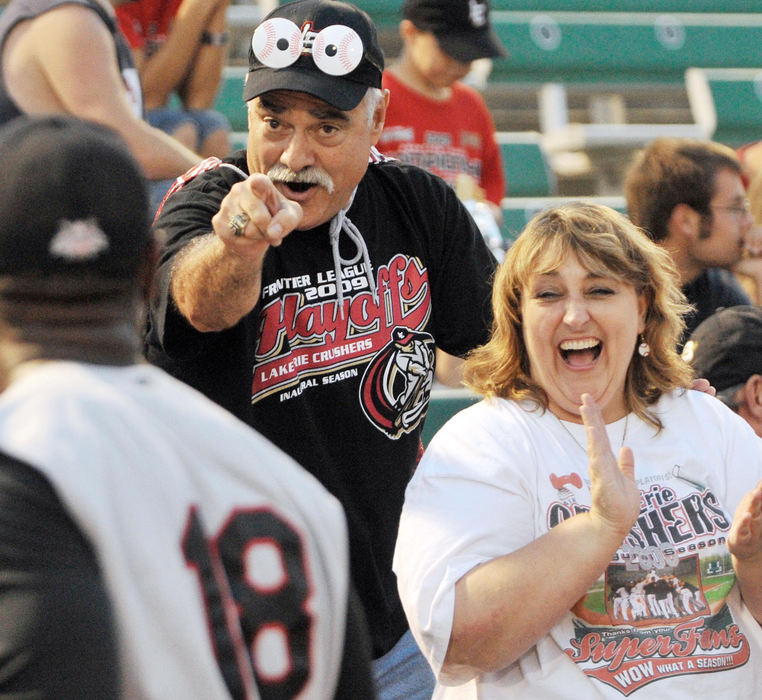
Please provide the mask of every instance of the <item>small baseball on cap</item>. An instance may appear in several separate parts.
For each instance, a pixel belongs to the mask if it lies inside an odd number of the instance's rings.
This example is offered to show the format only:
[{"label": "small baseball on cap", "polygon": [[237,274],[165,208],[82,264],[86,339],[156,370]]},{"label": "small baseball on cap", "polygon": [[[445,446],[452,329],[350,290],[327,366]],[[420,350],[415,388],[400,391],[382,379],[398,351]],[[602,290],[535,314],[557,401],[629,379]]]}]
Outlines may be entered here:
[{"label": "small baseball on cap", "polygon": [[750,305],[740,305],[719,309],[707,318],[694,330],[685,344],[682,353],[683,359],[693,367],[699,377],[707,378],[716,389],[718,397],[727,403],[740,387],[754,374],[762,374],[762,307]]},{"label": "small baseball on cap", "polygon": [[507,52],[491,27],[489,16],[490,8],[488,0],[405,0],[402,9],[403,18],[410,20],[419,30],[431,32],[435,35],[442,51],[460,62],[468,63],[481,58],[494,58],[508,56]]},{"label": "small baseball on cap", "polygon": [[375,26],[367,14],[351,4],[332,0],[299,0],[278,7],[266,16],[254,32],[249,49],[249,69],[244,87],[243,97],[246,102],[269,91],[284,90],[302,92],[312,95],[343,111],[354,109],[360,103],[369,87],[380,88],[384,64],[384,55],[379,43]]},{"label": "small baseball on cap", "polygon": [[21,116],[0,128],[0,157],[4,170],[0,185],[0,275],[94,274],[112,277],[129,277],[143,263],[146,249],[151,239],[149,206],[145,178],[120,136],[106,127],[72,117],[58,115],[42,117]]}]

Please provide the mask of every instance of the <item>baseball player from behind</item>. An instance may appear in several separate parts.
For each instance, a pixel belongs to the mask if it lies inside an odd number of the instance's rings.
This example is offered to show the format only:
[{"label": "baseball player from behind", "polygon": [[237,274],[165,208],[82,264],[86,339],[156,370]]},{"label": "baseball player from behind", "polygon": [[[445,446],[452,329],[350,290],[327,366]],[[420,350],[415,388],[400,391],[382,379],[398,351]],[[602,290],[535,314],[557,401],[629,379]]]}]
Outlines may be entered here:
[{"label": "baseball player from behind", "polygon": [[358,603],[350,604],[347,533],[341,506],[313,477],[253,430],[188,386],[140,360],[140,311],[148,292],[156,250],[150,232],[145,184],[138,167],[116,135],[99,126],[61,116],[13,121],[0,132],[0,157],[8,169],[0,185],[0,327],[0,559],[0,694],[49,699],[156,698],[251,699],[373,697],[369,666],[369,643]]}]

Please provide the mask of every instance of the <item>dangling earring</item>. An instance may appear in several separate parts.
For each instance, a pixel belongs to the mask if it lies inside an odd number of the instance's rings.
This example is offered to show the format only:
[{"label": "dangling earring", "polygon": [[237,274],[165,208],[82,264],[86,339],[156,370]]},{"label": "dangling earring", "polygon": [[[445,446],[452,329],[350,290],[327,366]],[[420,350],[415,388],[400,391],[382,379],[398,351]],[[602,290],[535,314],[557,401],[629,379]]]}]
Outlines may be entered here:
[{"label": "dangling earring", "polygon": [[638,352],[641,357],[647,357],[650,353],[650,348],[648,344],[641,335],[641,342],[638,347]]}]

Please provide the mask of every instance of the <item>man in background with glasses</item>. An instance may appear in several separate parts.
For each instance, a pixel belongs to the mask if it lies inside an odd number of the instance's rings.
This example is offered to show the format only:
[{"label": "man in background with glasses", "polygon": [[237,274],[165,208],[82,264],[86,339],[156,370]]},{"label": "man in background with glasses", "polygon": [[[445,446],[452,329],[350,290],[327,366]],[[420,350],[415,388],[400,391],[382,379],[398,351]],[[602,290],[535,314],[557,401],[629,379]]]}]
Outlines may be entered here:
[{"label": "man in background with glasses", "polygon": [[388,96],[381,83],[384,59],[371,18],[350,4],[325,0],[302,0],[277,7],[253,32],[244,92],[249,123],[248,148],[223,161],[209,159],[171,192],[155,222],[167,234],[159,272],[159,296],[152,305],[147,342],[149,359],[210,396],[274,442],[315,475],[343,503],[349,526],[352,579],[365,608],[373,644],[375,676],[380,700],[431,698],[433,676],[409,632],[391,565],[405,488],[418,460],[421,432],[433,381],[435,348],[460,357],[488,339],[490,282],[495,261],[469,214],[446,182],[412,165],[386,159],[375,148],[384,125]]},{"label": "man in background with glasses", "polygon": [[738,272],[750,277],[757,294],[762,293],[762,258],[758,257],[757,236],[753,231],[753,222],[741,176],[741,166],[734,151],[720,143],[683,139],[657,139],[639,153],[625,176],[625,192],[628,210],[633,222],[670,253],[680,274],[683,291],[696,310],[686,318],[687,326],[683,342],[697,325],[720,307],[749,304],[754,301],[733,273]]}]

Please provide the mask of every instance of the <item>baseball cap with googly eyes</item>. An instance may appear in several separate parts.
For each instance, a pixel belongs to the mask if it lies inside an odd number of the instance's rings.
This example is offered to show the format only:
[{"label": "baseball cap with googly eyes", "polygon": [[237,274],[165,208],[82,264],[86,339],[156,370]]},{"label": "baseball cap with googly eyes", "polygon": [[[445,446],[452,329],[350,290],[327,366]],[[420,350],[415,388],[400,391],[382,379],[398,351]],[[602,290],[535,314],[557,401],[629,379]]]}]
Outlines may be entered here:
[{"label": "baseball cap with googly eyes", "polygon": [[369,87],[380,88],[384,64],[383,52],[379,44],[376,29],[368,15],[351,4],[332,0],[298,0],[276,8],[271,12],[255,30],[249,49],[249,71],[246,78],[243,97],[247,101],[273,90],[288,90],[310,94],[343,111],[354,109],[360,103]]}]

